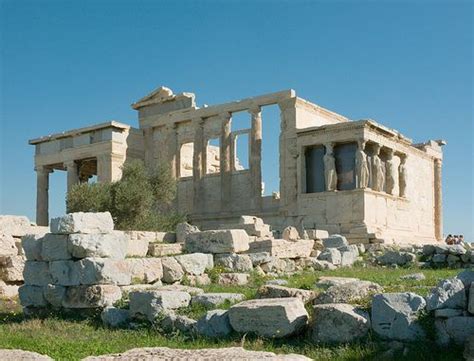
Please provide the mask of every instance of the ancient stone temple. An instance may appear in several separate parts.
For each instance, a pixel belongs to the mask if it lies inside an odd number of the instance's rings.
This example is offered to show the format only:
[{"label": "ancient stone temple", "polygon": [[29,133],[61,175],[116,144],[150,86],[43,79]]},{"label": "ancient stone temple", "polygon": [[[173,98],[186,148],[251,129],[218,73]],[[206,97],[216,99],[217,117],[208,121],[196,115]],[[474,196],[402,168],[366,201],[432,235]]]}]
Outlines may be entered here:
[{"label": "ancient stone temple", "polygon": [[[249,214],[261,217],[277,231],[291,224],[301,230],[315,228],[345,235],[352,242],[366,242],[382,240],[386,242],[431,242],[441,240],[443,234],[441,173],[443,141],[439,140],[416,144],[403,135],[372,120],[354,121],[298,97],[293,89],[213,106],[197,107],[193,93],[174,94],[169,88],[162,87],[131,105],[138,113],[139,129],[114,121],[30,140],[30,144],[35,145],[35,169],[37,173],[37,224],[48,224],[48,192],[49,174],[55,170],[66,170],[68,187],[97,175],[98,182],[120,180],[122,164],[131,159],[143,159],[147,167],[167,165],[178,180],[177,209],[189,215],[190,220],[204,229],[219,228],[236,222],[239,216]],[[263,197],[262,170],[262,121],[262,109],[276,104],[280,111],[279,156],[279,192]],[[248,137],[248,160],[237,159],[236,140],[243,136]],[[250,120],[248,129],[233,129],[233,114],[246,112]]]}]

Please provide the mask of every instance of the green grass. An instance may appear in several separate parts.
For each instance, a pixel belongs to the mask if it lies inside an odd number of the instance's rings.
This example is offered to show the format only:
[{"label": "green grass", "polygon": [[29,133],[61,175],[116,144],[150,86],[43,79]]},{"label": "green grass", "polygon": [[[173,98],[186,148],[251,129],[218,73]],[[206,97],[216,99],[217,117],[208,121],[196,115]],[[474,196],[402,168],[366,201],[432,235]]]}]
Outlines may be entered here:
[{"label": "green grass", "polygon": [[[58,315],[42,319],[24,319],[17,302],[0,300],[0,348],[12,348],[33,351],[48,355],[57,360],[76,360],[91,355],[122,352],[132,348],[141,347],[202,348],[239,346],[243,345],[246,349],[271,351],[278,353],[294,353],[303,354],[315,360],[337,360],[341,361],[372,360],[383,360],[383,354],[386,350],[385,343],[372,334],[358,343],[347,345],[313,345],[305,334],[282,340],[266,340],[248,335],[242,339],[242,335],[235,334],[226,339],[212,340],[200,337],[192,337],[179,334],[163,335],[153,328],[141,325],[134,329],[122,329],[112,330],[103,327],[97,318],[84,319],[77,315]],[[454,270],[384,269],[378,268],[343,268],[332,271],[316,272],[307,272],[290,277],[285,277],[289,282],[289,286],[312,289],[319,276],[341,276],[354,277],[379,283],[383,286],[386,292],[411,291],[423,295],[441,279],[452,277],[459,272]],[[396,354],[394,359],[415,360],[462,360],[462,350],[456,347],[438,348],[432,339],[417,343],[407,344],[408,355]],[[248,298],[254,297],[257,289],[266,280],[253,275],[250,286],[222,286],[214,284],[203,287],[206,292],[232,292],[243,293]],[[421,282],[405,280],[400,280],[400,276],[416,272],[423,272],[427,279]],[[191,317],[198,317],[206,311],[203,307],[194,306],[181,312]],[[432,319],[424,316],[423,321],[429,329],[432,325]],[[231,305],[224,305],[225,309]]]}]

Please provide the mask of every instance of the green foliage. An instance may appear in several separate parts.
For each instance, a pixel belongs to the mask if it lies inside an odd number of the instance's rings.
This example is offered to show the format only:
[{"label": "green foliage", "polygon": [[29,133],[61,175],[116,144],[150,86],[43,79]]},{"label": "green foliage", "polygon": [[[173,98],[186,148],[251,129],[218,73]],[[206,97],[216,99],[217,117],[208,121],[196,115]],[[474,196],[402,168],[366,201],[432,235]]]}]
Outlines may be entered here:
[{"label": "green foliage", "polygon": [[167,231],[173,231],[177,224],[185,220],[185,216],[173,211],[172,204],[176,194],[176,180],[172,177],[169,169],[162,167],[154,171],[148,171],[142,161],[136,160],[126,163],[123,167],[121,180],[113,183],[84,183],[75,185],[67,195],[67,212],[92,212],[109,211],[112,215],[117,229],[126,230]]}]

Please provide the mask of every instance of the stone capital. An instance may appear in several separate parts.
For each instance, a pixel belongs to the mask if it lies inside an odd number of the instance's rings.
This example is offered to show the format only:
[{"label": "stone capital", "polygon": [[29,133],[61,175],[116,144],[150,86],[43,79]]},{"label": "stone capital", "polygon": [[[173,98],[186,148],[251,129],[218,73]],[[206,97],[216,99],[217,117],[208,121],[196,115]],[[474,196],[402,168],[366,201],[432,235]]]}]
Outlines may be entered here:
[{"label": "stone capital", "polygon": [[256,105],[249,108],[248,111],[251,115],[253,117],[257,117],[261,116],[261,107],[258,105]]},{"label": "stone capital", "polygon": [[46,174],[53,173],[54,170],[52,168],[45,166],[35,166],[34,170],[39,174]]}]

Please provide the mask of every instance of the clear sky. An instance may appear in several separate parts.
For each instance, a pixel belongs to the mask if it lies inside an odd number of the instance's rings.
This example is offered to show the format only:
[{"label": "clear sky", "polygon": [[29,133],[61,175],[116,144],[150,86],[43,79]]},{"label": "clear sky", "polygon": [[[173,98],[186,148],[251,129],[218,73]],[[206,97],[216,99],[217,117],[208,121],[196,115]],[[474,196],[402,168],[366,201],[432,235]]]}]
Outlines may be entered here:
[{"label": "clear sky", "polygon": [[[0,214],[24,214],[35,220],[36,177],[33,168],[34,148],[26,143],[31,138],[114,119],[137,126],[137,114],[129,105],[162,84],[178,92],[187,91],[196,93],[198,104],[215,104],[292,87],[302,97],[353,119],[370,118],[400,131],[417,142],[441,138],[446,140],[444,167],[444,211],[445,233],[463,233],[471,240],[473,236],[473,1],[310,1],[46,1],[0,0],[1,61],[0,146]],[[50,197],[50,216],[64,213],[65,172],[56,172],[51,176]],[[274,167],[266,165],[263,175],[271,188],[274,184]],[[267,137],[276,136],[276,127],[268,127]],[[271,144],[263,153],[271,154]]]}]

